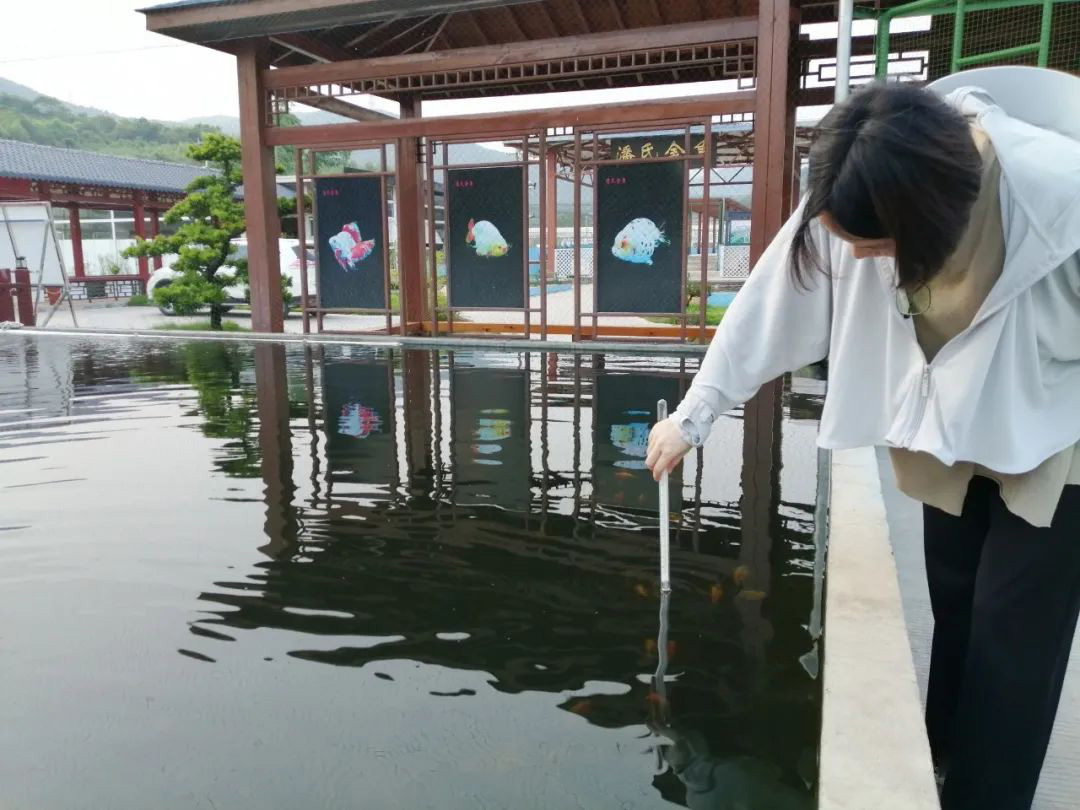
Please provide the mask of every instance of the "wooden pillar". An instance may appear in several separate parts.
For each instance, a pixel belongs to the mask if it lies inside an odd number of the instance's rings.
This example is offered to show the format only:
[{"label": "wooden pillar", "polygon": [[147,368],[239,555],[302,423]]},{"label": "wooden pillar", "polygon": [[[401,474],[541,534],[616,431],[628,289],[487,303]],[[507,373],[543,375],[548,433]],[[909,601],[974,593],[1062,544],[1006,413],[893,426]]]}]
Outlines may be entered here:
[{"label": "wooden pillar", "polygon": [[[157,237],[160,233],[160,211],[156,208],[151,211],[152,222],[151,220],[151,238]],[[157,270],[162,268],[163,264],[161,256],[153,256],[153,268]]]},{"label": "wooden pillar", "polygon": [[267,542],[258,549],[273,558],[292,553],[300,530],[294,501],[296,491],[292,453],[285,349],[283,345],[262,341],[254,346],[260,463],[266,511],[264,525]]},{"label": "wooden pillar", "polygon": [[[420,332],[424,314],[423,278],[427,228],[423,218],[424,207],[421,176],[422,168],[419,158],[419,141],[416,137],[398,138],[396,146],[397,184],[398,271],[403,310],[402,333]],[[418,96],[413,95],[400,98],[400,118],[417,118],[421,116],[421,102]],[[429,236],[433,242],[435,237],[433,228]]]},{"label": "wooden pillar", "polygon": [[73,270],[75,278],[83,278],[85,275],[85,267],[83,251],[80,212],[77,205],[71,205],[69,208],[69,226],[72,245],[73,261]]},{"label": "wooden pillar", "polygon": [[[788,64],[792,22],[790,0],[760,0],[755,111],[751,241],[750,252],[751,265],[756,263],[790,212],[794,115],[789,99]],[[778,465],[781,425],[782,379],[767,383],[744,408],[740,562],[745,568],[742,588],[769,594],[772,582],[771,561],[773,518],[779,506]],[[746,648],[755,660],[764,655],[764,643],[771,637],[773,629],[761,611],[761,601],[748,600],[739,602]]]},{"label": "wooden pillar", "polygon": [[785,167],[790,167],[789,157],[794,131],[794,120],[789,117],[788,84],[788,51],[791,38],[791,21],[790,0],[762,0],[759,7],[759,29],[757,43],[757,77],[754,125],[754,152],[752,196],[752,222],[750,256],[751,264],[755,263],[783,224],[789,199],[785,199]]},{"label": "wooden pillar", "polygon": [[242,162],[252,319],[254,332],[283,332],[283,308],[278,246],[280,227],[277,205],[273,149],[265,143],[266,111],[267,99],[260,82],[260,71],[269,66],[265,42],[245,41],[237,46],[237,61]]},{"label": "wooden pillar", "polygon": [[[145,198],[144,193],[140,190],[135,190],[133,200],[134,233],[138,239],[146,239],[145,224]],[[149,265],[147,257],[141,256],[137,258],[138,268],[138,274],[145,278],[149,276]]]}]

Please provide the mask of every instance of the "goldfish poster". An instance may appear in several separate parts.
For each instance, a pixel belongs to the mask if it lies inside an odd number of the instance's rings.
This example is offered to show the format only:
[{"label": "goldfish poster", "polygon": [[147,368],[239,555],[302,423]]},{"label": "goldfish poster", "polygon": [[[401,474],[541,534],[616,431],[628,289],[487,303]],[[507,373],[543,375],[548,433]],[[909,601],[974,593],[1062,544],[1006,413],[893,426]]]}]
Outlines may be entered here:
[{"label": "goldfish poster", "polygon": [[322,306],[326,308],[364,308],[381,309],[387,306],[385,271],[387,252],[385,231],[386,220],[382,178],[358,175],[347,177],[329,177],[315,179],[314,208],[318,272],[318,287]]},{"label": "goldfish poster", "polygon": [[526,205],[523,186],[524,168],[519,166],[499,166],[490,168],[454,169],[447,171],[447,238],[445,244],[449,281],[449,299],[452,306],[500,307],[515,308],[526,306],[524,276],[528,253],[528,242],[523,213]]},{"label": "goldfish poster", "polygon": [[524,511],[528,508],[531,488],[528,422],[527,418],[528,376],[522,369],[475,366],[467,366],[455,362],[450,379],[450,399],[452,411],[452,456],[457,503],[494,506],[511,511]]},{"label": "goldfish poster", "polygon": [[684,198],[685,168],[681,162],[662,161],[649,163],[633,162],[601,165],[597,171],[596,240],[598,253],[596,273],[598,312],[677,313],[680,308],[680,279],[685,259],[684,228]]},{"label": "goldfish poster", "polygon": [[[673,407],[681,397],[678,377],[641,374],[629,375],[603,372],[597,375],[593,405],[595,418],[593,474],[595,495],[598,503],[607,507],[653,511],[659,508],[658,487],[645,465],[649,432],[656,420],[656,402],[663,397]],[[670,476],[672,510],[676,509],[681,471]]]},{"label": "goldfish poster", "polygon": [[334,480],[390,487],[396,479],[397,471],[395,440],[394,384],[391,358],[381,359],[367,357],[358,360],[341,358],[327,361],[322,365],[323,395],[328,470]]}]

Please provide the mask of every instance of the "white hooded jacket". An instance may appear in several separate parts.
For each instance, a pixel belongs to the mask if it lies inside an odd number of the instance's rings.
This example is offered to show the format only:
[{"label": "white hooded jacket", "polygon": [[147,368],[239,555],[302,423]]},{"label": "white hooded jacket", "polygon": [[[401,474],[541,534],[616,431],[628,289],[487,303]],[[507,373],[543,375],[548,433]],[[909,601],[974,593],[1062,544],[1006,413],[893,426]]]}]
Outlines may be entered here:
[{"label": "white hooded jacket", "polygon": [[897,308],[894,265],[891,259],[853,259],[849,246],[815,223],[812,234],[825,274],[813,271],[805,290],[792,280],[789,248],[802,212],[797,210],[761,258],[724,317],[686,397],[672,417],[690,443],[701,444],[717,416],[752,397],[764,382],[829,356],[829,385],[817,443],[827,449],[843,449],[879,444],[929,453],[948,465],[965,460],[1002,473],[1025,473],[1080,439],[1080,142],[1011,117],[983,90],[964,87],[947,98],[989,135],[1002,169],[1000,193],[1006,251],[1002,274],[970,325],[928,362],[916,339],[914,325]]}]

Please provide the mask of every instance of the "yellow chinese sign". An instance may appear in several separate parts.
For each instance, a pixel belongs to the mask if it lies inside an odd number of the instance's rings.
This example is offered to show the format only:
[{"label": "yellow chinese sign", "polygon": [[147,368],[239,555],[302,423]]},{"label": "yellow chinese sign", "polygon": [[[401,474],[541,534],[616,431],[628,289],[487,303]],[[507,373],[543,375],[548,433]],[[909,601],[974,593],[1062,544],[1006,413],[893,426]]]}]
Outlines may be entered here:
[{"label": "yellow chinese sign", "polygon": [[[652,138],[644,137],[612,140],[610,146],[610,154],[613,159],[621,161],[629,161],[642,159],[646,160],[664,157],[670,158],[688,155],[684,137],[680,136],[668,136],[670,137]],[[691,143],[690,147],[695,155],[705,155],[705,139],[701,137]]]}]

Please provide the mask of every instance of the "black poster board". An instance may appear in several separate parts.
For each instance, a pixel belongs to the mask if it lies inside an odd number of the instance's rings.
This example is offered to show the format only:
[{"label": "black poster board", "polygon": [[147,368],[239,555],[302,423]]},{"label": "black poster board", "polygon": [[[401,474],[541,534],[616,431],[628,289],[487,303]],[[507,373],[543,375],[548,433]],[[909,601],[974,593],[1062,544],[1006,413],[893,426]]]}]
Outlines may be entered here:
[{"label": "black poster board", "polygon": [[681,273],[685,256],[684,235],[684,196],[685,170],[681,160],[651,163],[605,164],[597,168],[596,234],[598,253],[597,270],[597,312],[615,312],[679,313],[680,309]]},{"label": "black poster board", "polygon": [[453,418],[452,452],[456,498],[458,505],[479,504],[496,506],[524,512],[529,506],[531,472],[527,413],[528,375],[525,370],[455,366],[451,373],[451,403]]},{"label": "black poster board", "polygon": [[322,370],[328,467],[333,479],[390,486],[397,480],[397,459],[393,404],[395,400],[390,362],[372,360],[338,360],[326,362]]},{"label": "black poster board", "polygon": [[525,306],[526,295],[524,282],[528,242],[524,213],[523,166],[510,166],[470,169],[455,169],[447,171],[447,235],[445,247],[449,278],[449,304],[454,307],[487,307],[520,308]]},{"label": "black poster board", "polygon": [[[593,473],[594,493],[597,502],[602,505],[656,511],[659,507],[659,489],[645,465],[648,435],[656,419],[656,404],[659,399],[665,399],[673,411],[681,398],[678,378],[636,374],[600,374],[596,377],[593,403],[595,428]],[[669,476],[670,502],[674,511],[678,509],[682,466]]]},{"label": "black poster board", "polygon": [[386,220],[381,178],[358,175],[351,177],[316,178],[314,207],[318,269],[318,289],[322,308],[351,308],[384,309],[388,307],[385,278],[387,248],[384,235]]}]

